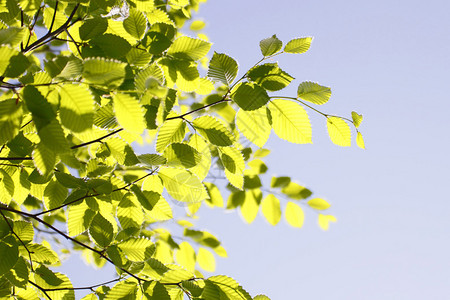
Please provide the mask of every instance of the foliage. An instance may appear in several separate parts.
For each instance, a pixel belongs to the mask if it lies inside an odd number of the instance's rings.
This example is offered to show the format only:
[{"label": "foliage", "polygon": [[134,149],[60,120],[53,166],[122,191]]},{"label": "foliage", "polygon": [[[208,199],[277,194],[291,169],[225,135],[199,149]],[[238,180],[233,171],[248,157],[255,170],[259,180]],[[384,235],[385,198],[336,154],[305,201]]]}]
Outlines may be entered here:
[{"label": "foliage", "polygon": [[[261,178],[269,170],[263,159],[270,151],[263,148],[272,130],[282,139],[300,144],[313,142],[307,108],[324,116],[332,142],[341,146],[351,146],[350,123],[356,128],[358,146],[365,148],[358,128],[363,117],[353,111],[351,119],[325,114],[313,106],[325,104],[331,96],[330,88],[308,81],[299,84],[297,96],[270,96],[289,85],[294,78],[268,59],[286,53],[305,53],[313,40],[308,37],[293,39],[285,45],[274,35],[260,42],[263,58],[238,78],[238,61],[224,53],[208,54],[212,45],[204,34],[197,32],[205,26],[202,21],[190,19],[202,0],[131,0],[120,3],[109,0],[31,0],[1,0],[0,16],[0,297],[7,299],[75,299],[75,288],[68,277],[51,269],[61,263],[63,253],[82,252],[86,259],[99,267],[109,263],[116,267],[117,279],[88,287],[92,292],[83,299],[249,299],[253,298],[233,279],[223,275],[206,277],[199,271],[214,272],[216,255],[226,256],[226,252],[218,239],[207,231],[195,229],[191,221],[201,205],[239,209],[246,222],[251,223],[260,211],[270,224],[277,225],[284,214],[287,224],[302,228],[304,215],[301,205],[306,205],[321,213],[331,205],[323,199],[311,198],[312,192],[287,177],[272,177],[270,187],[264,187]],[[174,203],[183,203],[187,209],[186,218],[175,220],[184,238],[176,243],[171,231],[178,228],[163,226],[173,218]],[[153,143],[156,149],[147,153],[136,153],[136,143]],[[331,215],[318,214],[319,225],[325,229],[336,219]],[[65,238],[69,241],[66,249],[58,246]],[[253,299],[268,299],[261,294]]]}]

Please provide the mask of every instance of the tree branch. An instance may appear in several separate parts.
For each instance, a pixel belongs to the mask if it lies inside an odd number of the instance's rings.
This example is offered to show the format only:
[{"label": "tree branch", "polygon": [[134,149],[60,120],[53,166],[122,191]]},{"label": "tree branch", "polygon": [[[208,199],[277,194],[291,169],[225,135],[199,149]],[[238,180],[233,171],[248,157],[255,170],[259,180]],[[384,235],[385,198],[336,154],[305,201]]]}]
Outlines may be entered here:
[{"label": "tree branch", "polygon": [[226,99],[227,94],[228,96],[228,91],[222,99],[204,106],[191,111],[185,113],[179,116],[171,117],[166,119],[166,121],[169,120],[178,119],[182,119],[186,116],[191,114],[202,110],[207,108],[224,102],[231,101],[230,99]]},{"label": "tree branch", "polygon": [[46,297],[51,300],[53,299],[48,295],[48,294],[45,289],[41,287],[37,284],[30,280],[28,280],[28,282],[43,292]]},{"label": "tree branch", "polygon": [[97,142],[101,142],[104,139],[119,132],[123,130],[123,128],[121,128],[117,130],[110,133],[106,135],[91,141],[87,142],[77,145],[72,146],[71,149],[75,149],[89,145]]}]

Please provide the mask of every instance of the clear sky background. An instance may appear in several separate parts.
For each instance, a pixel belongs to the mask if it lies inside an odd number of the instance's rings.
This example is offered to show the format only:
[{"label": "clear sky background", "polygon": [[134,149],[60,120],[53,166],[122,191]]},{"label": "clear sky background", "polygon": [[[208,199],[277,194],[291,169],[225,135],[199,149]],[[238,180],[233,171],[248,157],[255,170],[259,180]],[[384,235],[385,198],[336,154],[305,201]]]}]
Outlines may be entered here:
[{"label": "clear sky background", "polygon": [[287,143],[272,135],[267,147],[273,150],[267,161],[270,172],[294,177],[333,204],[330,211],[338,217],[338,223],[332,224],[329,231],[323,232],[317,226],[315,212],[305,209],[307,221],[302,229],[293,229],[284,223],[272,228],[261,215],[252,225],[246,225],[237,213],[225,214],[220,210],[205,209],[200,214],[199,227],[208,228],[221,238],[230,257],[219,261],[217,272],[232,275],[252,294],[265,293],[274,300],[287,299],[450,299],[450,243],[449,150],[450,144],[449,125],[450,100],[448,95],[450,75],[450,5],[449,0],[411,1],[388,0],[370,1],[303,0],[299,1],[230,0],[207,2],[198,13],[208,24],[204,31],[214,43],[212,50],[225,53],[237,59],[243,72],[260,58],[259,41],[274,34],[284,41],[303,36],[315,36],[310,51],[302,55],[284,55],[275,58],[283,69],[296,78],[284,94],[296,95],[297,84],[308,79],[332,87],[333,94],[329,103],[321,107],[322,111],[349,116],[352,109],[365,115],[361,130],[365,138],[367,150],[363,151],[356,147],[344,148],[333,145],[327,136],[325,118],[309,111],[313,126],[313,145],[295,145]]},{"label": "clear sky background", "polygon": [[[418,299],[450,299],[450,198],[448,193],[450,161],[448,156],[450,144],[449,125],[450,100],[448,95],[450,74],[450,4],[448,0],[411,1],[311,0],[291,1],[239,0],[217,1],[211,0],[202,6],[198,16],[208,22],[204,31],[214,44],[212,50],[230,55],[239,61],[242,73],[260,59],[259,41],[274,34],[284,41],[303,36],[315,36],[310,52],[300,55],[283,55],[276,58],[282,68],[297,79],[282,94],[295,96],[298,83],[308,80],[332,87],[333,94],[329,103],[320,108],[325,112],[349,117],[352,109],[365,115],[361,130],[365,138],[367,150],[337,147],[329,141],[324,117],[309,111],[313,127],[313,145],[295,145],[287,143],[272,135],[267,147],[273,150],[266,160],[271,174],[291,176],[333,204],[330,210],[339,220],[326,233],[317,227],[317,214],[305,207],[306,221],[303,229],[293,229],[284,222],[273,228],[260,215],[252,225],[246,225],[237,212],[227,213],[219,209],[201,209],[196,227],[210,231],[219,237],[230,255],[227,259],[218,259],[217,274],[226,274],[235,278],[253,295],[264,293],[273,300],[290,299],[320,300],[325,299]],[[92,278],[100,278],[73,259],[72,270],[66,271],[77,285],[92,284]]]}]

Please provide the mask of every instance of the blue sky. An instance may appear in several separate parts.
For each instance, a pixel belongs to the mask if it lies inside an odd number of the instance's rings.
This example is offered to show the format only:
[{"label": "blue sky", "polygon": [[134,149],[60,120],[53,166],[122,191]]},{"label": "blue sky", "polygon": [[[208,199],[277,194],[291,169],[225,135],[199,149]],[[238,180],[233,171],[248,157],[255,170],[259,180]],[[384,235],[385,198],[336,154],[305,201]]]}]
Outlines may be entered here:
[{"label": "blue sky", "polygon": [[273,299],[448,299],[450,292],[450,204],[447,190],[449,162],[448,149],[450,145],[448,113],[450,109],[448,90],[450,63],[450,1],[315,1],[311,0],[245,1],[208,1],[198,13],[208,24],[204,31],[214,43],[213,51],[226,53],[238,60],[243,72],[260,58],[259,41],[274,34],[285,41],[302,36],[315,36],[309,53],[301,55],[284,55],[276,58],[282,68],[297,79],[283,93],[295,95],[298,84],[307,79],[332,87],[333,95],[329,103],[320,108],[324,111],[348,116],[353,109],[365,116],[361,130],[365,138],[367,150],[363,151],[355,147],[341,148],[329,142],[324,118],[309,111],[313,126],[313,145],[292,145],[272,135],[268,146],[274,151],[268,158],[269,172],[293,177],[332,203],[331,212],[338,217],[338,223],[332,225],[328,232],[321,231],[316,224],[316,213],[307,210],[305,227],[299,230],[291,228],[285,223],[271,228],[260,215],[252,225],[246,225],[237,213],[225,214],[220,210],[202,210],[197,226],[209,229],[220,237],[228,251],[229,258],[219,260],[217,272],[232,275],[252,294],[265,293]]},{"label": "blue sky", "polygon": [[[329,142],[324,118],[309,111],[313,127],[313,145],[295,145],[287,143],[272,135],[267,147],[273,150],[266,160],[271,174],[291,176],[333,204],[330,210],[339,220],[326,232],[318,229],[316,212],[306,209],[306,221],[303,229],[293,229],[284,223],[272,228],[260,215],[252,225],[246,225],[237,212],[227,213],[219,209],[201,209],[196,227],[210,230],[220,238],[229,253],[228,259],[218,259],[217,273],[233,276],[253,295],[264,292],[273,300],[284,299],[410,299],[450,299],[450,203],[447,188],[450,164],[448,150],[450,146],[448,85],[450,65],[450,2],[442,0],[418,1],[350,1],[316,0],[288,1],[238,0],[220,1],[211,0],[202,6],[198,16],[206,21],[207,27],[203,30],[214,44],[212,50],[230,55],[239,61],[241,72],[245,71],[260,59],[259,41],[274,34],[284,41],[303,36],[315,36],[309,53],[298,55],[283,55],[276,58],[282,68],[297,79],[282,94],[295,96],[297,85],[304,80],[316,81],[332,88],[333,94],[330,102],[320,108],[325,112],[346,116],[353,110],[365,115],[361,130],[365,138],[367,150],[363,151],[356,147],[341,148]],[[78,274],[84,273],[79,285],[91,283],[95,273],[77,263]]]}]

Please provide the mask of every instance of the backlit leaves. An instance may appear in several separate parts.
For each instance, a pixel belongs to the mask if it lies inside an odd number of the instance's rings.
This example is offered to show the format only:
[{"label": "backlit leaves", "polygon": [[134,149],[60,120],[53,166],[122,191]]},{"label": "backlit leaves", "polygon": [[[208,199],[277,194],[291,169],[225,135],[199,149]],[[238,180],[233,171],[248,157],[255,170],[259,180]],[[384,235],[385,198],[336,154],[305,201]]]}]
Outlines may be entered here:
[{"label": "backlit leaves", "polygon": [[294,227],[300,228],[303,226],[304,220],[304,215],[303,211],[300,206],[295,203],[291,202],[288,202],[285,209],[285,217],[288,224]]},{"label": "backlit leaves", "polygon": [[162,179],[164,186],[169,194],[171,196],[175,199],[182,202],[199,202],[207,198],[208,196],[205,188],[199,179],[188,171],[183,170],[179,169],[167,168],[162,168],[159,172],[159,177]]},{"label": "backlit leaves", "polygon": [[359,127],[363,119],[363,116],[353,111],[352,110],[351,116],[352,114],[352,119],[355,126],[357,128]]},{"label": "backlit leaves", "polygon": [[300,38],[294,39],[288,42],[284,48],[284,52],[288,53],[292,53],[299,54],[304,53],[309,50],[312,41],[312,37],[303,37],[305,38]]},{"label": "backlit leaves", "polygon": [[92,127],[93,121],[93,98],[86,86],[67,84],[62,86],[60,90],[61,102],[60,115],[62,124],[67,128],[75,132],[81,132]]},{"label": "backlit leaves", "polygon": [[208,77],[215,81],[219,81],[228,86],[233,82],[237,74],[238,70],[238,65],[236,61],[232,58],[225,54],[221,54],[215,52],[209,64],[208,73],[207,72]]},{"label": "backlit leaves", "polygon": [[0,101],[0,144],[3,144],[10,140],[12,140],[19,132],[20,127],[23,115],[22,104],[17,102],[15,99],[8,99],[10,100]]},{"label": "backlit leaves", "polygon": [[273,36],[260,41],[260,47],[262,54],[266,57],[274,54],[281,50],[283,44],[282,41],[277,38],[275,34]]},{"label": "backlit leaves", "polygon": [[116,117],[120,125],[132,133],[141,134],[145,128],[145,122],[143,116],[143,111],[137,99],[129,95],[125,94],[118,93],[113,96],[113,101]]},{"label": "backlit leaves", "polygon": [[248,77],[253,81],[259,84],[260,86],[269,91],[277,91],[282,89],[289,85],[294,78],[279,68],[278,63],[266,63],[268,64],[259,65],[251,69],[248,73]]},{"label": "backlit leaves", "polygon": [[136,9],[132,8],[133,9],[130,9],[128,18],[124,20],[123,25],[126,31],[131,35],[137,39],[140,40],[143,36],[145,32],[146,28],[146,19],[143,13],[140,11]]},{"label": "backlit leaves", "polygon": [[118,61],[103,59],[105,58],[89,58],[84,61],[83,66],[83,78],[89,83],[106,87],[111,88],[116,88],[124,81],[125,73],[125,68],[126,64]]},{"label": "backlit leaves", "polygon": [[269,194],[263,199],[262,204],[262,212],[264,216],[271,225],[275,225],[280,221],[281,217],[281,213],[280,202],[273,194]]},{"label": "backlit leaves", "polygon": [[192,124],[201,135],[211,143],[218,146],[231,146],[234,141],[234,137],[232,133],[217,119],[211,116],[202,116],[195,119]]},{"label": "backlit leaves", "polygon": [[319,105],[325,104],[329,99],[331,95],[331,88],[323,86],[313,82],[307,81],[301,83],[298,87],[297,96],[302,99]]},{"label": "backlit leaves", "polygon": [[209,51],[211,47],[211,43],[205,41],[200,39],[197,39],[185,36],[180,36],[182,37],[177,38],[169,48],[167,54],[172,56],[183,59],[188,59],[196,61],[204,57]]},{"label": "backlit leaves", "polygon": [[270,110],[272,118],[272,127],[275,133],[281,138],[293,143],[303,144],[306,143],[312,143],[312,134],[311,125],[307,114],[303,107],[296,103],[288,100],[277,99],[270,102],[268,106]]},{"label": "backlit leaves", "polygon": [[255,83],[247,82],[239,85],[234,91],[231,96],[238,106],[244,110],[249,111],[257,109],[261,107],[267,103],[270,99],[265,89]]},{"label": "backlit leaves", "polygon": [[269,122],[268,115],[268,111],[266,107],[263,107],[252,111],[248,111],[241,109],[238,112],[236,116],[236,124],[238,127],[240,132],[250,141],[259,147],[263,147],[267,141],[269,137],[271,130],[271,126]]},{"label": "backlit leaves", "polygon": [[331,141],[337,145],[342,146],[351,146],[351,131],[349,126],[342,118],[336,117],[328,117],[327,120],[327,127],[329,135]]},{"label": "backlit leaves", "polygon": [[325,231],[329,229],[329,226],[330,222],[337,222],[337,218],[331,215],[327,215],[319,214],[318,219],[318,223],[321,229],[325,230]]}]

